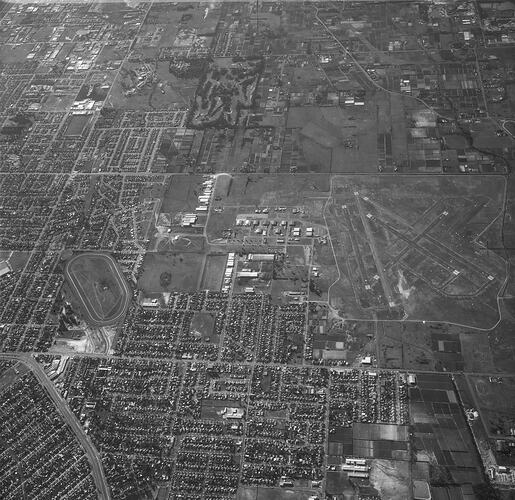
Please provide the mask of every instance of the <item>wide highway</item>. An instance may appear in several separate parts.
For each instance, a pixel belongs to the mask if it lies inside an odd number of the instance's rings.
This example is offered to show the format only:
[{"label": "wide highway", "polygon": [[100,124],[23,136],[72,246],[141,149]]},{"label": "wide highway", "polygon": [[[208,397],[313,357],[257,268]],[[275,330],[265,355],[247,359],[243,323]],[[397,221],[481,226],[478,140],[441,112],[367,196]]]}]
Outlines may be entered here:
[{"label": "wide highway", "polygon": [[95,447],[67,403],[62,397],[44,371],[41,365],[29,354],[0,353],[0,359],[10,359],[19,361],[26,365],[32,372],[40,383],[46,390],[51,399],[64,420],[70,427],[79,441],[87,455],[91,468],[91,472],[96,486],[99,500],[110,500],[111,497],[109,487],[106,480],[101,460],[99,455]]}]

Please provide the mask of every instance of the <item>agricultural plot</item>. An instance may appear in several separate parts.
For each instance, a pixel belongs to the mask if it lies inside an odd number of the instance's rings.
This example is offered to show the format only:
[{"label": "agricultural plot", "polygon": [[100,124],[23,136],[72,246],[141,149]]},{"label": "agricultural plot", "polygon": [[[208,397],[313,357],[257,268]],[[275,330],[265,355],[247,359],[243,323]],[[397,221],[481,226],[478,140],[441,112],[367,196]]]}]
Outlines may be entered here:
[{"label": "agricultural plot", "polygon": [[409,460],[408,448],[409,434],[407,426],[394,425],[390,424],[379,424],[355,423],[352,428],[353,448],[353,455],[366,458]]},{"label": "agricultural plot", "polygon": [[78,254],[68,262],[65,271],[65,276],[73,297],[78,302],[87,322],[95,326],[104,326],[118,322],[123,318],[130,302],[131,292],[117,264],[112,257],[106,254]]},{"label": "agricultural plot", "polygon": [[[340,274],[339,287],[346,297],[356,296],[361,318],[370,318],[375,310],[380,318],[437,320],[487,328],[495,324],[498,319],[497,294],[505,279],[505,262],[499,256],[487,251],[482,236],[501,213],[503,185],[503,179],[460,178],[460,183],[451,178],[410,178],[398,176],[376,179],[337,176],[333,178],[331,197],[326,207],[325,214]],[[330,301],[348,315],[344,303],[330,292]],[[348,309],[356,315],[356,307]]]},{"label": "agricultural plot", "polygon": [[460,407],[458,398],[451,379],[448,375],[426,374],[417,374],[417,387],[410,388],[409,396],[410,404],[411,423],[413,431],[413,447],[416,463],[425,463],[429,465],[427,481],[432,485],[443,486],[447,484],[461,485],[468,484],[477,484],[482,482],[482,468],[464,415]]}]

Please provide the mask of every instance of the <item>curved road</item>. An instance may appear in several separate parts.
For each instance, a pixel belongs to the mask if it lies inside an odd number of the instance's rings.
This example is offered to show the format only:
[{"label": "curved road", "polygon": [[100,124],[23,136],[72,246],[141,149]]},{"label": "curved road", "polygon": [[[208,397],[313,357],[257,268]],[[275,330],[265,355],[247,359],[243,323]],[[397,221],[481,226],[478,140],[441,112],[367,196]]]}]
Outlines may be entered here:
[{"label": "curved road", "polygon": [[56,408],[64,420],[69,426],[82,446],[89,460],[91,471],[97,490],[99,500],[111,500],[110,491],[105,476],[100,457],[95,447],[67,403],[62,397],[46,374],[41,366],[31,355],[25,354],[20,354],[0,353],[0,359],[9,359],[18,361],[24,363],[32,372],[42,386],[46,389],[47,393],[52,400]]}]

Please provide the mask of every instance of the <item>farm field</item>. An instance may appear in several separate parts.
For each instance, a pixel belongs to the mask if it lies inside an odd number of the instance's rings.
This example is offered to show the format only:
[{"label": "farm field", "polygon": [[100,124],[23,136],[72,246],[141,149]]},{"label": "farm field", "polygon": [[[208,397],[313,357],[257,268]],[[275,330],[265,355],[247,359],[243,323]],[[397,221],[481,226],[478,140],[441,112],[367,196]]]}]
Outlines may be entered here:
[{"label": "farm field", "polygon": [[411,423],[413,431],[412,445],[414,449],[416,464],[431,463],[429,472],[431,485],[440,483],[443,478],[450,478],[453,483],[457,485],[470,483],[474,485],[482,481],[481,465],[464,415],[459,405],[458,395],[448,374],[426,374],[418,373],[416,381],[416,386],[409,389]]}]

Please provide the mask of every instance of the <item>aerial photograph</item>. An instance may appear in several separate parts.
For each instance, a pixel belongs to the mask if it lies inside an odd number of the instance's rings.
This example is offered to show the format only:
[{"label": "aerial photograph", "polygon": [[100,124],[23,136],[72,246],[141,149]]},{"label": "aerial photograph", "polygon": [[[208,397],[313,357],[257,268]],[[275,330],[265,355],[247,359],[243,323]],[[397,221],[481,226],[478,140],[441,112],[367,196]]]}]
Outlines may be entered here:
[{"label": "aerial photograph", "polygon": [[515,500],[515,0],[199,0],[0,0],[0,500]]}]

